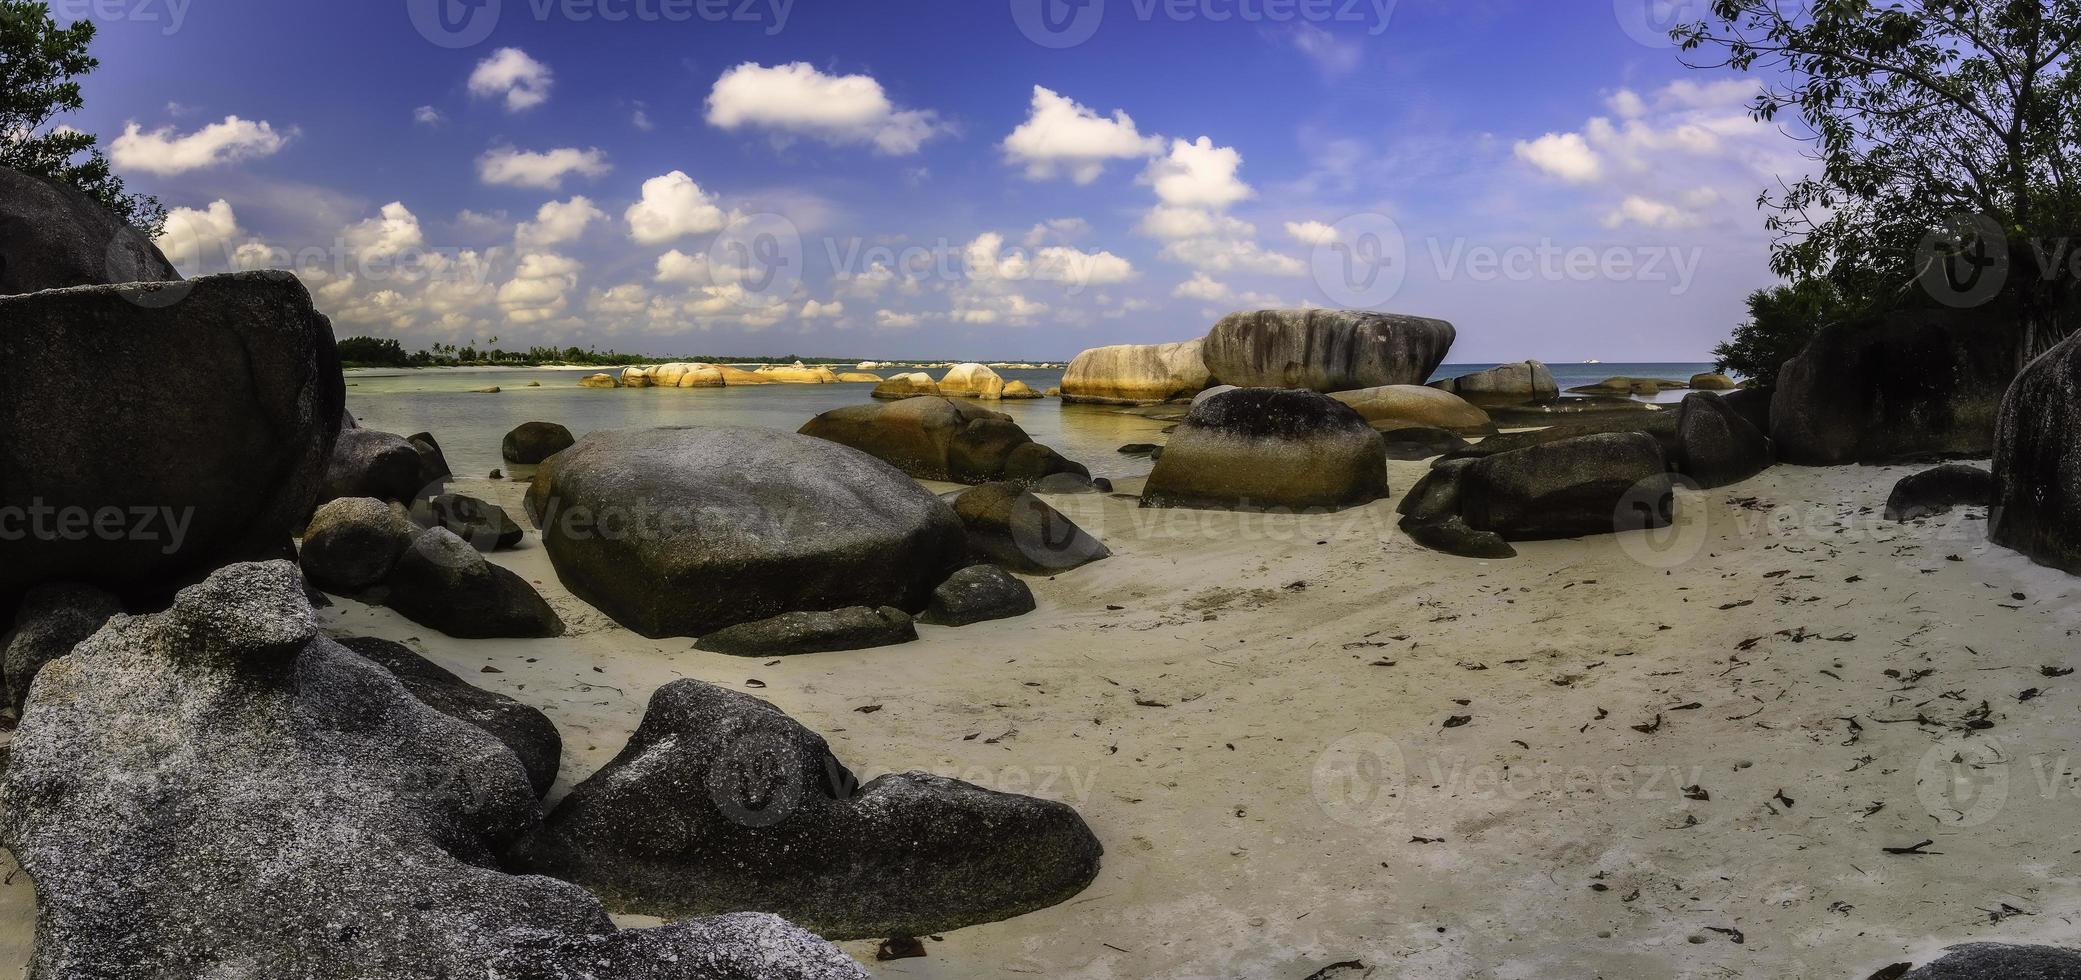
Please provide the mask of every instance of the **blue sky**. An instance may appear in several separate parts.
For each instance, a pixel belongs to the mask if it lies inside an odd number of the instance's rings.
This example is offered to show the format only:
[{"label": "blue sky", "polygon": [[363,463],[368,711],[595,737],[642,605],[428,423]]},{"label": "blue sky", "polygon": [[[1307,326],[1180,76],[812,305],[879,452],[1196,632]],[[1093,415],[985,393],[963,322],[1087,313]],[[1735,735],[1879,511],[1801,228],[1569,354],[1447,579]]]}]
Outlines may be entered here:
[{"label": "blue sky", "polygon": [[[322,4],[251,0],[58,0],[59,16],[95,19],[102,67],[86,84],[87,110],[66,122],[101,135],[125,177],[177,210],[164,246],[189,274],[257,266],[297,268],[343,334],[395,335],[406,343],[543,342],[651,352],[1062,359],[1087,346],[1198,337],[1225,311],[1262,306],[1363,306],[1450,318],[1461,330],[1453,360],[1700,360],[1741,316],[1741,297],[1770,280],[1756,193],[1807,166],[1794,142],[1742,111],[1752,81],[1687,69],[1644,23],[1646,0],[1560,4],[1527,0],[1094,0],[1060,11],[1065,32],[1035,26],[1041,0],[499,0],[399,0]],[[460,34],[432,27],[443,2]]]}]

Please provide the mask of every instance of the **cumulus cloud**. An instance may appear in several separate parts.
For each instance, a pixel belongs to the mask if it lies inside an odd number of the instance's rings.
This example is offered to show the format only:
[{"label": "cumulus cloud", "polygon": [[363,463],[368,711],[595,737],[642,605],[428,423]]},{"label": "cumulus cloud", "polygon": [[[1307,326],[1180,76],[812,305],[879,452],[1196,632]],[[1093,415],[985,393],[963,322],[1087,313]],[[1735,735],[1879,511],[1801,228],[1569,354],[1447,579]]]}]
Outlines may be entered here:
[{"label": "cumulus cloud", "polygon": [[532,324],[551,319],[565,311],[569,304],[568,294],[576,288],[577,278],[583,267],[577,261],[551,253],[531,253],[522,257],[513,277],[498,288],[497,303],[511,323]]},{"label": "cumulus cloud", "polygon": [[423,105],[415,109],[413,115],[415,123],[432,128],[436,128],[446,123],[446,117],[439,109],[431,105]]},{"label": "cumulus cloud", "polygon": [[887,309],[881,309],[876,312],[876,325],[880,328],[890,330],[906,330],[915,328],[920,325],[922,319],[919,315],[910,313],[902,313]]},{"label": "cumulus cloud", "polygon": [[605,220],[607,216],[585,196],[575,196],[566,202],[549,202],[542,205],[533,221],[521,223],[516,230],[516,243],[523,249],[532,250],[543,249],[577,240],[595,220]]},{"label": "cumulus cloud", "polygon": [[844,307],[842,302],[834,300],[828,303],[821,303],[815,300],[810,300],[805,303],[800,314],[801,318],[806,320],[827,319],[835,319],[844,315]]},{"label": "cumulus cloud", "polygon": [[1314,24],[1302,23],[1296,25],[1289,37],[1293,46],[1312,62],[1324,76],[1334,78],[1348,75],[1357,69],[1363,60],[1364,47],[1359,40],[1350,38],[1342,38]]},{"label": "cumulus cloud", "polygon": [[547,101],[553,82],[553,75],[550,69],[518,48],[501,48],[477,64],[468,81],[468,91],[476,98],[503,98],[508,113],[515,113],[536,107]]},{"label": "cumulus cloud", "polygon": [[1255,241],[1243,239],[1198,238],[1170,242],[1159,253],[1165,259],[1213,274],[1249,273],[1278,276],[1304,276],[1308,274],[1308,266],[1294,257],[1267,250]]},{"label": "cumulus cloud", "polygon": [[1284,226],[1289,236],[1303,244],[1311,246],[1322,246],[1334,243],[1339,238],[1336,229],[1329,225],[1319,221],[1310,220],[1303,222],[1286,222]]},{"label": "cumulus cloud", "polygon": [[232,241],[242,235],[232,206],[226,200],[218,199],[203,209],[177,207],[168,211],[164,228],[156,242],[169,260],[179,267],[192,268],[203,266],[215,260],[228,258]]},{"label": "cumulus cloud", "polygon": [[676,170],[668,174],[644,181],[640,200],[626,210],[625,217],[632,239],[646,245],[661,245],[686,236],[712,233],[724,229],[728,218],[712,197],[685,173]]},{"label": "cumulus cloud", "polygon": [[1115,110],[1110,119],[1045,87],[1035,86],[1029,117],[1004,140],[1001,147],[1009,162],[1025,165],[1028,180],[1049,180],[1066,173],[1078,185],[1090,184],[1102,174],[1107,161],[1145,158],[1162,152],[1163,143],[1159,137],[1142,135],[1124,110]]},{"label": "cumulus cloud", "polygon": [[544,152],[523,151],[510,147],[496,147],[478,159],[479,180],[487,184],[556,190],[567,176],[574,174],[586,177],[599,177],[612,170],[603,151],[596,149],[557,148]]},{"label": "cumulus cloud", "polygon": [[1029,247],[1039,247],[1051,240],[1064,242],[1071,241],[1089,234],[1092,230],[1090,224],[1082,218],[1057,218],[1038,223],[1025,235],[1024,243]]},{"label": "cumulus cloud", "polygon": [[170,126],[146,132],[134,121],[110,145],[110,158],[120,168],[163,176],[172,175],[273,155],[287,143],[289,137],[277,131],[267,122],[245,120],[233,115],[183,136]]},{"label": "cumulus cloud", "polygon": [[899,156],[916,154],[924,142],[946,131],[934,112],[900,108],[890,100],[880,83],[868,75],[828,75],[803,62],[768,67],[748,62],[725,71],[716,82],[707,101],[707,122],[728,132],[746,128],[767,130],[779,137],[803,136],[836,145],[872,144],[880,154]]},{"label": "cumulus cloud", "polygon": [[656,259],[654,281],[662,283],[672,283],[692,286],[709,284],[714,281],[706,254],[689,255],[674,248]]},{"label": "cumulus cloud", "polygon": [[397,257],[424,248],[425,240],[419,220],[402,202],[391,202],[381,209],[378,216],[347,227],[341,232],[341,239],[351,252],[364,263]]},{"label": "cumulus cloud", "polygon": [[1513,150],[1517,158],[1548,174],[1571,183],[1590,183],[1599,179],[1603,172],[1602,161],[1580,133],[1548,133],[1534,140],[1517,142]]},{"label": "cumulus cloud", "polygon": [[1194,274],[1193,278],[1177,286],[1171,293],[1175,297],[1210,302],[1215,302],[1227,299],[1232,295],[1228,286],[1211,278],[1203,272]]},{"label": "cumulus cloud", "polygon": [[1202,136],[1197,141],[1173,140],[1168,156],[1151,162],[1142,180],[1152,186],[1163,205],[1222,210],[1255,195],[1254,190],[1237,176],[1243,159],[1234,147],[1216,147],[1208,137]]},{"label": "cumulus cloud", "polygon": [[1247,237],[1255,235],[1257,228],[1246,221],[1204,209],[1158,206],[1143,215],[1135,230],[1149,237],[1167,240],[1208,237]]}]

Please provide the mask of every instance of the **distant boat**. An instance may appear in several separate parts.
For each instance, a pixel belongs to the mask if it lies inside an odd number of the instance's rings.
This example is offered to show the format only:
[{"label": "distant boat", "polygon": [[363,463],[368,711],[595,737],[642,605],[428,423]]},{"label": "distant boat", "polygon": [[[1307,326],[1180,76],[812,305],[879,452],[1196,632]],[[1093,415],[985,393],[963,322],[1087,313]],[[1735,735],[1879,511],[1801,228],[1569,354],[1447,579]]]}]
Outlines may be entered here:
[{"label": "distant boat", "polygon": [[1600,360],[1596,359],[1589,359],[1581,363],[1588,365],[1594,365],[1604,363]]}]

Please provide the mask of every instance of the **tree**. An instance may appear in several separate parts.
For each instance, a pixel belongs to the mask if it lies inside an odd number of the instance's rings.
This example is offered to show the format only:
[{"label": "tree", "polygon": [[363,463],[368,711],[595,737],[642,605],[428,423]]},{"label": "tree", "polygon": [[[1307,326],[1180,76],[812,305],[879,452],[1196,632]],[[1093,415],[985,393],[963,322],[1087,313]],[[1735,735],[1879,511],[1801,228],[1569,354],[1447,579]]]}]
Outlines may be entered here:
[{"label": "tree", "polygon": [[165,211],[156,198],[128,193],[97,145],[97,137],[68,127],[49,125],[59,114],[79,111],[83,104],[77,79],[100,64],[87,53],[96,26],[85,18],[68,27],[57,26],[44,3],[33,0],[0,0],[0,165],[74,186],[152,238],[164,231]]},{"label": "tree", "polygon": [[1783,364],[1801,353],[1821,326],[1854,319],[1863,312],[1863,302],[1847,296],[1825,279],[1808,279],[1794,285],[1758,290],[1747,298],[1750,320],[1735,329],[1732,339],[1715,348],[1716,370],[1738,374],[1760,387],[1774,387]]},{"label": "tree", "polygon": [[[1974,217],[2006,239],[1981,246],[2010,249],[2064,239],[2081,225],[2081,173],[2076,172],[2077,134],[2081,134],[2081,63],[2073,57],[2081,38],[2081,0],[1759,0],[1712,0],[1711,18],[1672,32],[1685,52],[1718,51],[1723,59],[1695,65],[1771,73],[1750,111],[1757,118],[1794,124],[1821,165],[1820,172],[1760,198],[1776,233],[1772,266],[1791,280],[1825,278],[1845,292],[1904,296],[1944,253],[1972,247],[1957,231]],[[2064,336],[2054,284],[2023,260],[2003,289],[2020,314],[2026,358]]]}]

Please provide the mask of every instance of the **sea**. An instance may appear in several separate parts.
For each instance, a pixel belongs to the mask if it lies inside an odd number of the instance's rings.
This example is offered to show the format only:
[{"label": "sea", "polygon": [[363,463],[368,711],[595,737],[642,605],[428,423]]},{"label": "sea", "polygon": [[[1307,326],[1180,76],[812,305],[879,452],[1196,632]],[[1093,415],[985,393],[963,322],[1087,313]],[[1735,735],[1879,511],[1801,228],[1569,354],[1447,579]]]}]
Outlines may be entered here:
[{"label": "sea", "polygon": [[[358,369],[347,371],[347,407],[365,427],[402,434],[433,433],[458,477],[483,477],[505,466],[498,450],[506,432],[528,421],[557,422],[581,437],[592,431],[678,425],[738,425],[792,432],[825,410],[869,402],[869,384],[773,385],[695,389],[584,389],[578,382],[603,368]],[[1144,458],[1119,454],[1123,444],[1161,442],[1165,423],[1110,407],[1064,404],[1055,399],[996,402],[989,407],[1010,415],[1036,440],[1088,466],[1094,475],[1118,479],[1146,476],[1151,464]],[[1563,390],[1618,376],[1684,379],[1713,369],[1709,363],[1612,363],[1548,364]],[[1061,385],[1062,370],[998,369],[1006,380],[1021,380],[1039,392]],[[1444,364],[1433,380],[1455,377],[1497,366],[1495,364]],[[1644,401],[1676,401],[1685,392],[1668,392]],[[496,386],[498,394],[478,393]]]}]

